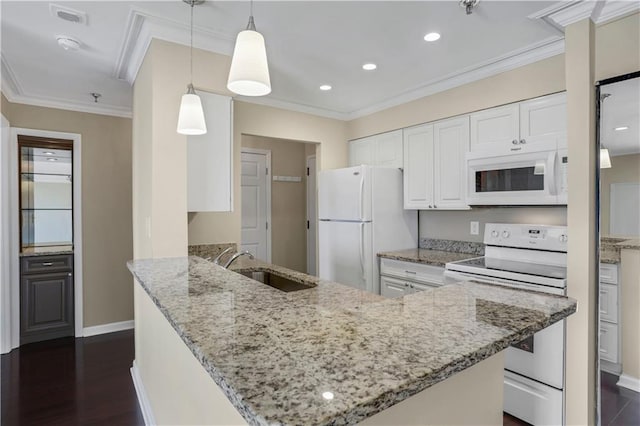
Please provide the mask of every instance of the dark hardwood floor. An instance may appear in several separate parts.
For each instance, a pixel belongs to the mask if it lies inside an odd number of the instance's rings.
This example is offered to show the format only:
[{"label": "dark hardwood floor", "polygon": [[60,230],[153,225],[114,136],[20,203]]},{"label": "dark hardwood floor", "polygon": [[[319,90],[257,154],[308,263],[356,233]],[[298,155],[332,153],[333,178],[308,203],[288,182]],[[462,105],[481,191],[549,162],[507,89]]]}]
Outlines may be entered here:
[{"label": "dark hardwood floor", "polygon": [[[115,426],[144,425],[129,370],[134,358],[134,347],[133,330],[80,339],[67,338],[26,345],[1,357],[2,378],[1,401],[1,425],[111,425]],[[640,426],[640,394],[617,386],[617,376],[602,372],[602,426]],[[505,413],[503,420],[503,426],[526,426],[524,422]]]},{"label": "dark hardwood floor", "polygon": [[1,357],[2,378],[1,407],[1,425],[144,425],[129,370],[134,358],[133,330],[92,337],[76,339],[66,338],[25,345]]}]

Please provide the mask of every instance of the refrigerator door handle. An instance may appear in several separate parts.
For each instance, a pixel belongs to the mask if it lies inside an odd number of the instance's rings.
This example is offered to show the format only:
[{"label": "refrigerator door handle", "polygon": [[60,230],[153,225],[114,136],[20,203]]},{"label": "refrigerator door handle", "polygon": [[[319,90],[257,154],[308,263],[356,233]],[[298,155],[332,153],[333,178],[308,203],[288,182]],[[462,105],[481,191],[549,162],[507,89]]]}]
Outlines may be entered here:
[{"label": "refrigerator door handle", "polygon": [[360,227],[360,258],[361,274],[363,279],[365,279],[365,285],[366,283],[365,275],[364,258],[364,228],[365,224],[361,222]]},{"label": "refrigerator door handle", "polygon": [[364,194],[364,185],[365,181],[364,172],[361,176],[360,186],[359,193],[359,201],[360,199],[359,208],[360,220],[364,220],[363,215],[363,206],[364,202],[363,198]]}]

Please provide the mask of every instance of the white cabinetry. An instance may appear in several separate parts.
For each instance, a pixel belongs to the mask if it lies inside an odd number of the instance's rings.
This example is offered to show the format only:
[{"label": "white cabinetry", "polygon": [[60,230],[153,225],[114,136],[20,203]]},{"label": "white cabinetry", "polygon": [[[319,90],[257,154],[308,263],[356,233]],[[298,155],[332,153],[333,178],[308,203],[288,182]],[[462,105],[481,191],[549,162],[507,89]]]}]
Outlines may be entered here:
[{"label": "white cabinetry", "polygon": [[232,199],[233,188],[232,173],[233,150],[232,131],[232,99],[229,97],[198,91],[203,107],[208,132],[204,136],[187,136],[187,203],[189,212],[231,211],[233,206]]},{"label": "white cabinetry", "polygon": [[469,149],[469,117],[465,116],[410,128],[405,130],[404,135],[404,209],[440,209],[444,210],[467,209],[465,188],[466,178],[465,156]]},{"label": "white cabinetry", "polygon": [[403,155],[402,136],[402,129],[394,131],[355,140],[349,142],[349,166],[366,165],[387,167],[402,168]]},{"label": "white cabinetry", "polygon": [[507,154],[513,152],[528,152],[546,149],[562,148],[566,146],[566,93],[560,93],[477,112],[470,115],[470,144],[472,152],[485,152],[489,154]]},{"label": "white cabinetry", "polygon": [[621,345],[620,336],[620,321],[619,298],[618,267],[616,264],[600,264],[600,293],[599,297],[600,307],[600,357],[602,361],[601,365],[602,369],[616,374],[620,374],[620,349]]},{"label": "white cabinetry", "polygon": [[399,297],[432,288],[438,287],[444,284],[444,268],[416,263],[384,258],[380,258],[380,271],[381,295],[387,297]]}]

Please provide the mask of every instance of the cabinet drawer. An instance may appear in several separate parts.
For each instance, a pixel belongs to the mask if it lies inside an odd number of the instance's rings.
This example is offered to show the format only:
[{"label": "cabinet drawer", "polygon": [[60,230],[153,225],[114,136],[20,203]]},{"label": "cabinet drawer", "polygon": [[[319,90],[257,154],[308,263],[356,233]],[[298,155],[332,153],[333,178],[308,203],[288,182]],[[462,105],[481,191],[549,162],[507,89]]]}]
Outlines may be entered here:
[{"label": "cabinet drawer", "polygon": [[602,322],[600,325],[600,353],[601,359],[618,364],[618,325]]},{"label": "cabinet drawer", "polygon": [[391,259],[381,258],[380,274],[399,278],[421,283],[419,282],[430,284],[442,285],[444,281],[444,268],[440,267],[416,263],[395,260]]},{"label": "cabinet drawer", "polygon": [[393,298],[397,297],[401,297],[409,293],[409,288],[408,283],[402,281],[397,279],[381,276],[381,295],[385,297]]},{"label": "cabinet drawer", "polygon": [[50,256],[37,256],[23,257],[21,260],[21,268],[22,274],[41,274],[49,272],[71,272],[73,268],[73,255],[52,255]]},{"label": "cabinet drawer", "polygon": [[616,285],[601,283],[599,292],[600,296],[600,319],[618,324],[618,288]]},{"label": "cabinet drawer", "polygon": [[611,284],[618,284],[618,269],[617,265],[613,264],[600,264],[600,277],[598,281]]}]

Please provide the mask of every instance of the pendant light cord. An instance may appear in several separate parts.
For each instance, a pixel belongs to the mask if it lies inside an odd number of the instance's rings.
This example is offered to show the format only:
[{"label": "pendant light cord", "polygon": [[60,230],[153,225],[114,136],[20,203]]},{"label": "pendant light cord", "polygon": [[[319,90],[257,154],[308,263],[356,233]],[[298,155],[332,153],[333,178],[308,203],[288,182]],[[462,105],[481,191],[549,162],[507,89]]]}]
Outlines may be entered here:
[{"label": "pendant light cord", "polygon": [[190,19],[191,17],[190,32],[190,85],[193,86],[193,26],[194,4],[194,0],[192,0],[191,2]]},{"label": "pendant light cord", "polygon": [[256,31],[253,14],[253,0],[250,0],[250,13],[248,25],[247,24],[246,30]]}]

